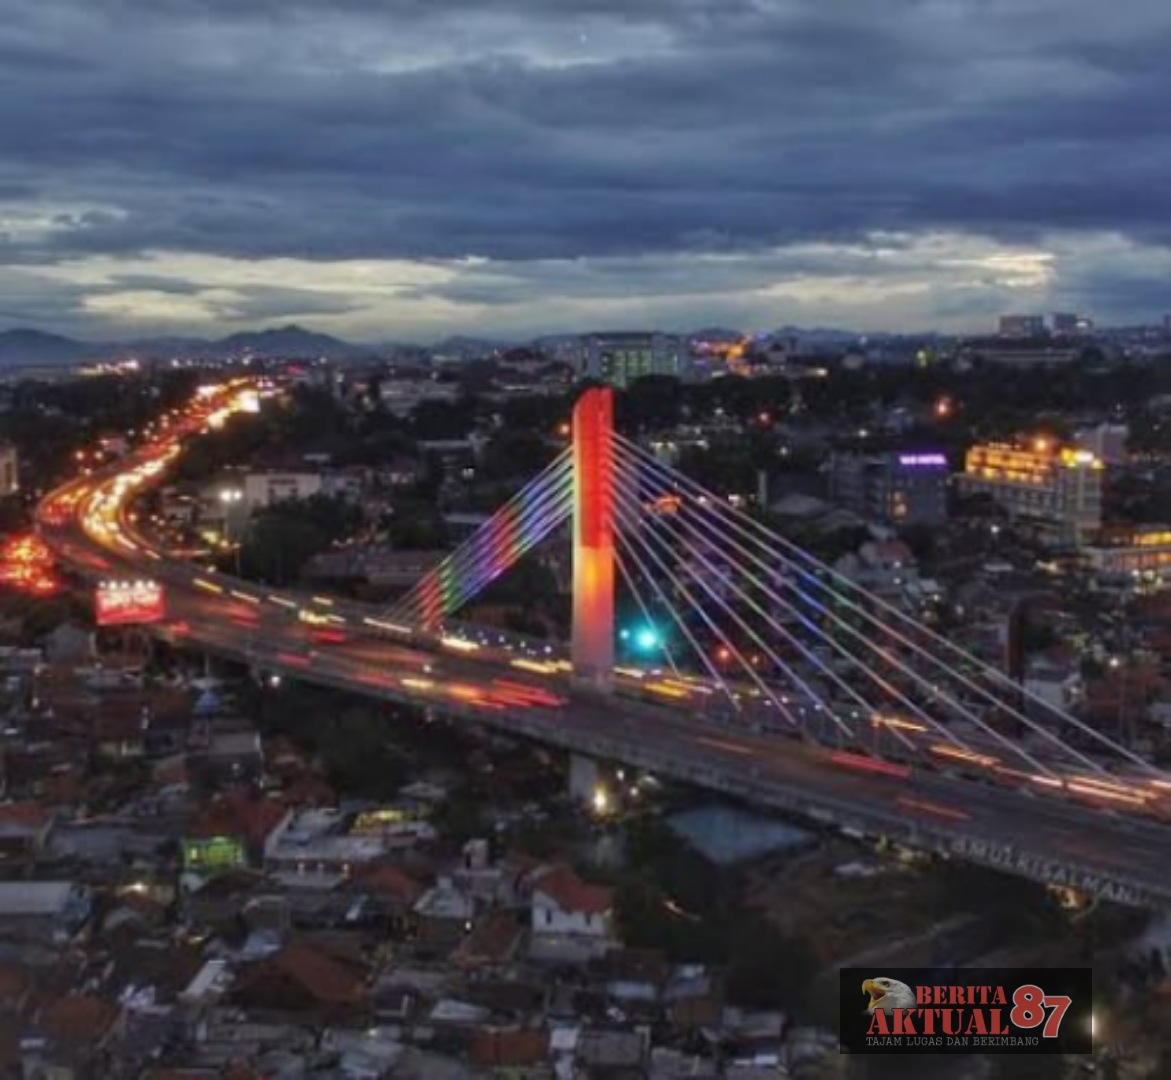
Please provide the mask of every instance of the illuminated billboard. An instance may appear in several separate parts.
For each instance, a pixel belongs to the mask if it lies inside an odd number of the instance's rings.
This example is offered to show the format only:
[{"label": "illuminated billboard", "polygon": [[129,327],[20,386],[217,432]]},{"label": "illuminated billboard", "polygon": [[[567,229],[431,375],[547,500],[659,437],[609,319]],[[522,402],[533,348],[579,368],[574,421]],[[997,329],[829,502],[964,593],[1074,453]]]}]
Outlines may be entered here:
[{"label": "illuminated billboard", "polygon": [[182,840],[183,867],[187,870],[198,872],[219,871],[245,865],[247,860],[243,844],[238,838],[227,836],[218,836],[207,838]]},{"label": "illuminated billboard", "polygon": [[166,613],[163,586],[153,580],[103,582],[97,587],[95,601],[97,626],[131,625],[155,623],[162,620]]}]

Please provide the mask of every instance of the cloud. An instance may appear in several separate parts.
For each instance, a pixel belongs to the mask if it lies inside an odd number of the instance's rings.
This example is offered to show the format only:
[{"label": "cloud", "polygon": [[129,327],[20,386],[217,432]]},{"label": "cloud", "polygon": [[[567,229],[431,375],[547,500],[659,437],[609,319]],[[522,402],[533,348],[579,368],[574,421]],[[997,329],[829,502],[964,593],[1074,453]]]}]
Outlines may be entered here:
[{"label": "cloud", "polygon": [[[875,6],[848,0],[451,0],[55,0],[51,6],[0,0],[0,263],[59,290],[53,301],[8,294],[9,319],[56,317],[58,325],[110,332],[147,323],[214,330],[216,323],[324,316],[338,332],[368,332],[376,319],[437,331],[545,327],[551,311],[594,320],[765,313],[762,297],[827,309],[836,282],[853,292],[839,298],[840,322],[872,313],[856,297],[887,289],[873,315],[959,324],[982,324],[994,299],[1013,307],[1070,296],[1110,318],[1150,314],[1159,292],[1143,275],[1168,241],[1171,118],[1156,104],[1171,97],[1171,71],[1160,59],[1171,36],[1171,11],[1155,0],[1135,0],[1105,17],[1089,0],[898,0]],[[949,273],[910,286],[875,249],[895,239],[912,251],[947,238],[953,257]],[[984,245],[1002,252],[1058,252],[1041,287],[1007,283],[969,254]],[[380,264],[408,286],[381,296],[323,294],[304,267],[335,283],[354,265]],[[248,266],[289,267],[290,278],[240,284],[182,278],[184,260],[198,256],[247,279]],[[156,288],[87,278],[87,266],[132,276],[146,263],[169,282]],[[1079,250],[1106,255],[1083,266]]]}]

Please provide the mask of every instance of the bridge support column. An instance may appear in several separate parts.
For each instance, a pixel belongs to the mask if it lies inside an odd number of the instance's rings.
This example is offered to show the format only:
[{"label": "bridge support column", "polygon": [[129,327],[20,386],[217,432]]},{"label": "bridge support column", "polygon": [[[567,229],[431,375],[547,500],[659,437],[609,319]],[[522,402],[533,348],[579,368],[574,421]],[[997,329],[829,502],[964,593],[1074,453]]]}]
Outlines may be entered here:
[{"label": "bridge support column", "polygon": [[614,468],[612,436],[613,394],[611,388],[592,388],[580,396],[573,413],[574,493],[573,518],[573,614],[571,656],[575,678],[595,689],[607,691],[611,688],[614,657]]},{"label": "bridge support column", "polygon": [[573,801],[584,806],[593,807],[601,781],[601,771],[597,762],[593,759],[575,753],[570,755],[568,781],[568,794]]}]

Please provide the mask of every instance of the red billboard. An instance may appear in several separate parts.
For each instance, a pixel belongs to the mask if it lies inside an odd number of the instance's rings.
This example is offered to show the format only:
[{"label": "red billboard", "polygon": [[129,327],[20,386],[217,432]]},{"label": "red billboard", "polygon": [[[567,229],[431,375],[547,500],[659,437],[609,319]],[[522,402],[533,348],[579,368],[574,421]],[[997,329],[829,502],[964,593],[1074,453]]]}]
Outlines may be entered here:
[{"label": "red billboard", "polygon": [[95,599],[96,619],[98,626],[130,625],[156,623],[165,617],[165,602],[163,586],[157,582],[146,580],[104,582],[98,586]]}]

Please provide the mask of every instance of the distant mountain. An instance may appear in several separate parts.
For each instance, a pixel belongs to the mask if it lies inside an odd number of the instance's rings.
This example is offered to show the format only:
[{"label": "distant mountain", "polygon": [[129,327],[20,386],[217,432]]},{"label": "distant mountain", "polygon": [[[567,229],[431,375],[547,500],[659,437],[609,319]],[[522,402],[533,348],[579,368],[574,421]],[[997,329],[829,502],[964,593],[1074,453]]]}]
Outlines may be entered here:
[{"label": "distant mountain", "polygon": [[805,328],[793,326],[786,326],[772,332],[771,336],[779,338],[791,338],[803,344],[830,346],[837,346],[844,345],[857,341],[861,335],[855,332],[834,328]]},{"label": "distant mountain", "polygon": [[485,339],[455,335],[436,343],[432,347],[436,352],[448,354],[470,355],[485,354],[508,348],[513,342]]},{"label": "distant mountain", "polygon": [[289,325],[284,327],[253,332],[241,332],[212,343],[210,347],[215,355],[235,355],[250,353],[258,355],[305,359],[312,359],[320,357],[339,358],[370,351],[363,347],[354,345],[329,335],[310,331],[295,325]]},{"label": "distant mountain", "polygon": [[0,333],[0,365],[19,367],[76,363],[85,358],[91,350],[90,346],[70,338],[31,329],[18,328]]}]

